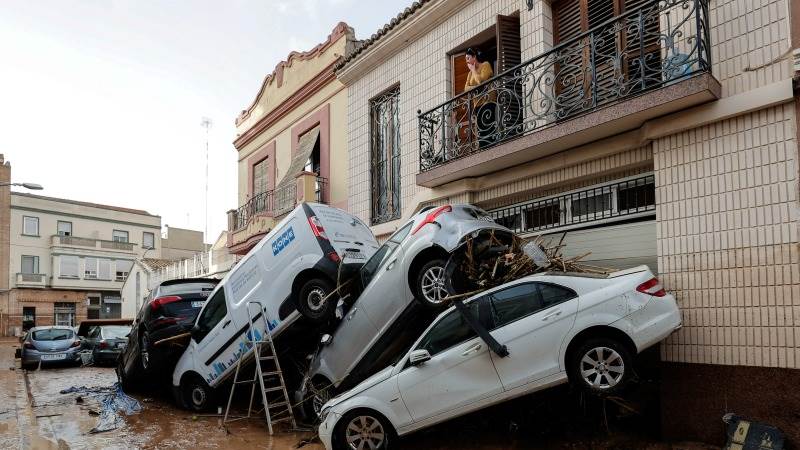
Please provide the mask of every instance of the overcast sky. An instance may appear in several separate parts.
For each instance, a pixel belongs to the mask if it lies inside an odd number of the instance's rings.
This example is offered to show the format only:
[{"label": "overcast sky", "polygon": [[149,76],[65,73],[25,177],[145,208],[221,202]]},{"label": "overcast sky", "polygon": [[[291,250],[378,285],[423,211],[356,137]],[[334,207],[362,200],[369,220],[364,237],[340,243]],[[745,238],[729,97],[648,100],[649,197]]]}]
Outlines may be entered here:
[{"label": "overcast sky", "polygon": [[340,20],[355,28],[357,38],[364,39],[410,4],[412,0],[158,0],[4,0],[0,13],[0,149],[12,166],[12,181],[44,184],[43,195],[143,209],[162,216],[162,225],[204,229],[205,135],[200,123],[203,116],[212,118],[209,158],[209,242],[227,227],[225,211],[236,207],[236,153],[233,145],[235,116],[252,102],[265,75],[292,50],[307,50],[325,39]]}]

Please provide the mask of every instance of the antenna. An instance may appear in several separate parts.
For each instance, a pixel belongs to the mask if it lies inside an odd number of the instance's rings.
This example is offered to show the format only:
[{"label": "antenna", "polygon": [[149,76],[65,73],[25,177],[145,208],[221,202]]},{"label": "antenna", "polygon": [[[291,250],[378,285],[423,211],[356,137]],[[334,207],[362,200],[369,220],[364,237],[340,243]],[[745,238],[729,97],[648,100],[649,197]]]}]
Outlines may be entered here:
[{"label": "antenna", "polygon": [[205,224],[203,240],[203,244],[205,245],[205,240],[208,236],[208,191],[209,177],[208,173],[209,165],[209,131],[212,126],[212,120],[207,117],[202,117],[201,122],[201,127],[205,128],[205,134],[206,132],[205,141],[205,192],[204,215]]}]

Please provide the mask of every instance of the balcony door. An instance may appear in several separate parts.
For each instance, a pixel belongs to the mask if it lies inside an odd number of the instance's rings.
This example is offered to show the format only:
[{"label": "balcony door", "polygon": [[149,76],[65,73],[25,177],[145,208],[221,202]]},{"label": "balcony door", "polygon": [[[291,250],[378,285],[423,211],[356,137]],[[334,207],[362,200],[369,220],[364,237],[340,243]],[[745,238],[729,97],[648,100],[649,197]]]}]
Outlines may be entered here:
[{"label": "balcony door", "polygon": [[554,25],[554,42],[555,46],[564,45],[558,51],[553,69],[556,77],[555,86],[559,119],[646,89],[658,84],[661,80],[661,63],[659,41],[659,4],[650,0],[555,0],[552,5]]}]

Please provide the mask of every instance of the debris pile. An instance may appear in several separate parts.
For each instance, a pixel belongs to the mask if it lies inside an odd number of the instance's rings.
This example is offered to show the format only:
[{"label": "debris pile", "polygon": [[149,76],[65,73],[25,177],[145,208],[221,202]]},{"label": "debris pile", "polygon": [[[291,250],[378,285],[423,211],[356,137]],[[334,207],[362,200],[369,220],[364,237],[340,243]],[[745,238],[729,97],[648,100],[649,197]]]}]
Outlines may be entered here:
[{"label": "debris pile", "polygon": [[493,230],[482,230],[467,237],[451,255],[445,268],[447,286],[451,299],[463,298],[535,273],[554,271],[577,273],[592,273],[600,275],[609,273],[614,270],[585,264],[580,261],[591,253],[568,258],[563,256],[565,232],[559,239],[537,237],[527,241],[512,233]]},{"label": "debris pile", "polygon": [[77,403],[84,403],[86,397],[93,399],[100,408],[98,422],[95,427],[90,430],[92,434],[116,429],[120,425],[124,423],[119,414],[120,412],[130,415],[141,411],[142,407],[138,401],[124,393],[121,388],[119,383],[115,383],[111,386],[96,387],[74,386],[60,391],[61,394],[73,393],[82,394],[75,398]]}]

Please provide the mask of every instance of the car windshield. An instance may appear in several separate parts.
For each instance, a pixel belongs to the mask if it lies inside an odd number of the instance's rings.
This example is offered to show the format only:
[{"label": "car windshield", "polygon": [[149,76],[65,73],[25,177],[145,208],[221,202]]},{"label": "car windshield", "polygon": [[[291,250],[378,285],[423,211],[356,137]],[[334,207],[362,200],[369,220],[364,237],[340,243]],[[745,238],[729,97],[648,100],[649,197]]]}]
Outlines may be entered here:
[{"label": "car windshield", "polygon": [[36,341],[50,341],[65,340],[70,339],[74,337],[74,331],[67,329],[57,329],[47,329],[34,331],[32,335],[32,339]]},{"label": "car windshield", "polygon": [[366,287],[381,267],[385,261],[408,235],[414,222],[412,222],[403,227],[390,237],[384,245],[380,247],[364,265],[361,270],[362,287]]},{"label": "car windshield", "polygon": [[193,282],[184,283],[164,285],[160,286],[159,295],[161,296],[174,295],[183,293],[204,292],[211,292],[217,284],[205,282],[201,283]]},{"label": "car windshield", "polygon": [[115,339],[124,338],[130,333],[131,327],[129,326],[117,325],[112,326],[103,326],[101,330],[102,337],[108,339]]}]

